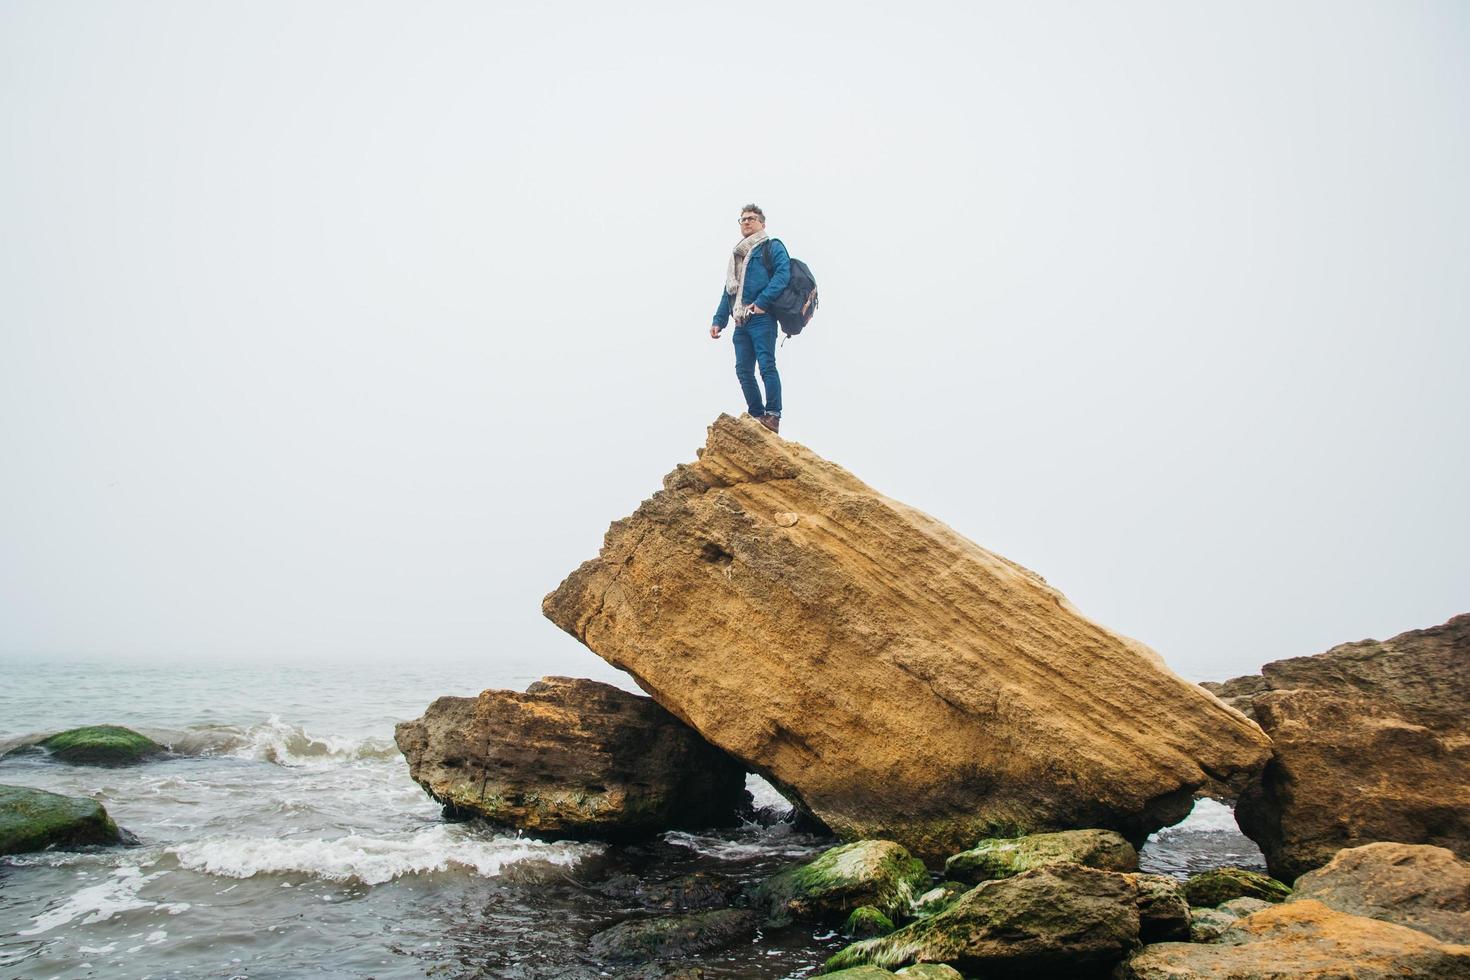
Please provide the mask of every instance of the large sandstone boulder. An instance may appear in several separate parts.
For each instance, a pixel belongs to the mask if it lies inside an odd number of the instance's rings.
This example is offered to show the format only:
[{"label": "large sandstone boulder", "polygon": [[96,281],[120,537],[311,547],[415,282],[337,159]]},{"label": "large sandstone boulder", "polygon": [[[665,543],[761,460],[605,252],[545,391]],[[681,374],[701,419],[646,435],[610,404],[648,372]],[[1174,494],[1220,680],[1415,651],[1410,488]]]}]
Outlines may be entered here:
[{"label": "large sandstone boulder", "polygon": [[845,839],[890,838],[927,859],[941,859],[984,838],[1079,828],[1115,829],[1135,844],[1189,812],[1194,791],[1212,777],[1242,783],[1266,762],[1269,743],[1253,723],[1171,672],[1154,652],[1085,618],[1039,576],[969,541],[934,519],[883,495],[800,445],[783,441],[753,420],[719,417],[697,462],[677,467],[634,514],[611,525],[599,556],[578,568],[543,603],[544,614],[612,664],[629,672],[658,702],[763,776]]},{"label": "large sandstone boulder", "polygon": [[1343,914],[1313,900],[1276,905],[1237,921],[1212,943],[1163,943],[1145,947],[1116,970],[1115,980],[1351,980],[1386,980],[1412,977],[1427,980],[1466,980],[1470,975],[1470,947],[1445,944],[1422,932],[1372,919]]},{"label": "large sandstone boulder", "polygon": [[1369,640],[1340,645],[1320,655],[1265,664],[1261,674],[1207,686],[1227,700],[1249,700],[1249,711],[1275,743],[1273,760],[1241,797],[1235,813],[1243,831],[1261,846],[1273,875],[1288,881],[1327,862],[1338,850],[1380,841],[1441,846],[1470,859],[1470,613],[1433,628],[1406,632],[1383,642]]},{"label": "large sandstone boulder", "polygon": [[1377,843],[1341,851],[1325,866],[1300,877],[1290,901],[1316,900],[1338,911],[1383,920],[1418,930],[1450,943],[1470,944],[1470,862],[1460,861],[1446,848],[1388,843]]},{"label": "large sandstone boulder", "polygon": [[454,817],[478,816],[540,836],[618,839],[647,835],[674,828],[693,828],[733,823],[738,809],[748,802],[743,768],[649,699],[589,680],[548,677],[531,685],[525,693],[489,689],[476,698],[442,697],[429,706],[422,718],[396,726],[395,741],[409,763],[411,776]]}]

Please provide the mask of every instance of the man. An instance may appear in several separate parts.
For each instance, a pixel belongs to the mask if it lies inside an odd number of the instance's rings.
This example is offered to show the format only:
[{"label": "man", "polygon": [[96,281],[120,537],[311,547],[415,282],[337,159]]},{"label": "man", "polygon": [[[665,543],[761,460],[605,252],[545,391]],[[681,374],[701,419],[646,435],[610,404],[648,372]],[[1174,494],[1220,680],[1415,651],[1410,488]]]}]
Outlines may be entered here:
[{"label": "man", "polygon": [[[733,335],[736,358],[736,373],[751,415],[773,432],[778,432],[782,406],[781,384],[775,361],[777,321],[767,310],[770,304],[786,287],[790,278],[790,259],[783,244],[766,236],[764,212],[752,203],[742,209],[739,221],[741,236],[728,262],[725,286],[710,331],[711,339],[718,339],[732,317],[735,324]],[[765,397],[754,375],[758,365]]]}]

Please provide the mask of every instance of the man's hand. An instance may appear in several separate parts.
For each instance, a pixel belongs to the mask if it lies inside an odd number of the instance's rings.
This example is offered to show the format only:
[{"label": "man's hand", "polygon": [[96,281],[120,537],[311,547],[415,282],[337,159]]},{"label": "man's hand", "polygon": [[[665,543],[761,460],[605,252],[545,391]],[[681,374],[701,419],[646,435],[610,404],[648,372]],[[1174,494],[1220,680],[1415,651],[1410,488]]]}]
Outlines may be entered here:
[{"label": "man's hand", "polygon": [[756,305],[752,304],[750,308],[750,313],[757,315],[763,315],[766,311]]},{"label": "man's hand", "polygon": [[713,339],[719,339],[722,328],[717,325],[712,325],[710,328],[710,337]]}]

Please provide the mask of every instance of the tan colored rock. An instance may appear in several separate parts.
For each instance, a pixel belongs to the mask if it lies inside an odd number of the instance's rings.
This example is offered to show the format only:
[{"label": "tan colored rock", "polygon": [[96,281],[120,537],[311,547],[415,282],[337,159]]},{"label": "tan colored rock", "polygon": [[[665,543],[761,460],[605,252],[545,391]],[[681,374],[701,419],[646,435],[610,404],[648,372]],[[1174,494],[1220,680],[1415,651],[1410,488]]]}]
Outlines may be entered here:
[{"label": "tan colored rock", "polygon": [[1188,813],[1193,792],[1212,776],[1242,782],[1266,761],[1269,744],[1254,724],[1170,671],[1156,653],[1085,618],[1039,576],[967,540],[933,518],[881,495],[838,466],[750,421],[720,416],[697,463],[679,466],[634,514],[611,525],[599,556],[578,568],[542,604],[547,617],[637,680],[660,704],[767,778],[845,839],[889,838],[932,861],[991,836],[1093,827],[1117,830],[1134,843]]},{"label": "tan colored rock", "polygon": [[1290,901],[1317,900],[1339,911],[1387,921],[1419,930],[1446,942],[1470,944],[1470,862],[1459,860],[1447,849],[1422,845],[1376,843],[1340,851],[1326,866],[1300,877]]},{"label": "tan colored rock", "polygon": [[1351,980],[1384,980],[1414,977],[1423,980],[1463,980],[1470,977],[1470,947],[1445,944],[1424,933],[1373,919],[1339,913],[1316,901],[1300,901],[1271,907],[1235,922],[1213,943],[1164,943],[1144,947],[1113,974],[1119,980]]},{"label": "tan colored rock", "polygon": [[1274,740],[1274,757],[1259,781],[1242,793],[1235,813],[1243,831],[1259,844],[1274,875],[1288,881],[1327,862],[1337,851],[1379,841],[1442,846],[1470,859],[1470,614],[1462,614],[1436,627],[1405,632],[1385,641],[1367,640],[1339,645],[1321,654],[1267,663],[1259,674],[1205,686],[1255,719]]},{"label": "tan colored rock", "polygon": [[735,822],[737,810],[748,801],[743,768],[651,700],[590,680],[548,677],[531,685],[525,693],[489,689],[476,698],[444,697],[434,701],[419,720],[398,724],[394,737],[410,766],[410,775],[453,816],[478,816],[542,837],[588,837],[615,839],[643,836],[674,828],[696,828]]},{"label": "tan colored rock", "polygon": [[1306,690],[1269,691],[1254,698],[1257,719],[1274,741],[1274,758],[1259,782],[1243,792],[1235,811],[1241,830],[1261,847],[1272,875],[1287,882],[1330,861],[1339,850],[1381,841],[1441,846],[1470,859],[1470,732],[1452,727],[1430,727],[1401,715],[1393,703],[1354,694]]}]

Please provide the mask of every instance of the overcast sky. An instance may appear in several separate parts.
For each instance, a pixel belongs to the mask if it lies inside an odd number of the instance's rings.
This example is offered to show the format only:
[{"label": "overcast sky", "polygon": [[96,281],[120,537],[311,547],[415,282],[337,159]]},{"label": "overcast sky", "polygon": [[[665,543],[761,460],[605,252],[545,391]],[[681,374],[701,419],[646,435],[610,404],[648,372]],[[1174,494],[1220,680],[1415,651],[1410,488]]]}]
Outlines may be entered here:
[{"label": "overcast sky", "polygon": [[1347,641],[1434,624],[1470,608],[1470,5],[1460,2],[720,4],[0,1],[0,655],[42,658],[545,659],[548,672],[585,673],[591,655],[540,617],[539,601],[698,445],[716,414],[742,410],[730,342],[707,337],[740,207],[753,200],[821,283],[821,314],[780,352],[788,436],[1047,578],[1092,618],[1154,646],[1185,677],[1220,678]]}]

